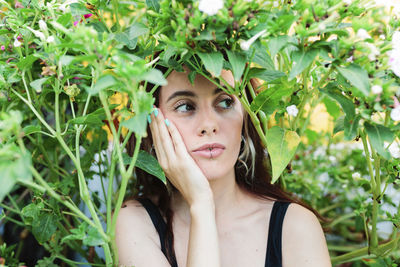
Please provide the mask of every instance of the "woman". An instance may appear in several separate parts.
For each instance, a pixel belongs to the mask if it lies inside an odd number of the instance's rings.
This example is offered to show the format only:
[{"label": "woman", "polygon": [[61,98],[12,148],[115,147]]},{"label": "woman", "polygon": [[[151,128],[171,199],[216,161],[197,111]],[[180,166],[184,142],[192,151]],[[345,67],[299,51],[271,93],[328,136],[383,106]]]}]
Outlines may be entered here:
[{"label": "woman", "polygon": [[[242,106],[237,98],[224,92],[200,75],[196,76],[193,86],[189,81],[186,68],[184,73],[173,71],[167,78],[168,85],[161,87],[156,98],[157,107],[149,118],[152,140],[157,158],[167,177],[174,187],[168,194],[164,186],[156,179],[146,179],[143,173],[138,173],[139,189],[142,193],[138,200],[127,201],[118,216],[116,240],[121,265],[141,267],[188,266],[212,267],[216,266],[243,267],[282,266],[286,267],[297,266],[318,267],[331,266],[326,243],[321,227],[315,215],[309,210],[298,204],[277,186],[270,184],[270,178],[264,164],[265,153],[260,141]],[[234,81],[231,73],[223,70],[222,77],[233,86]]]}]

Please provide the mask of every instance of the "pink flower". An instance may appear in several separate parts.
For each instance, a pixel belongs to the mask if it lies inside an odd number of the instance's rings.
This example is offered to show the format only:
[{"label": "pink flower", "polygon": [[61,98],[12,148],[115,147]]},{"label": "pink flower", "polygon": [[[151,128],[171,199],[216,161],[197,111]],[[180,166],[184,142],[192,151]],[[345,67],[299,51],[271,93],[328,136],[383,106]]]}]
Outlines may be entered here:
[{"label": "pink flower", "polygon": [[89,13],[90,14],[85,14],[84,17],[86,19],[90,18],[93,14]]},{"label": "pink flower", "polygon": [[393,121],[400,121],[400,103],[396,97],[394,96],[393,95],[394,103],[394,109],[391,110],[390,116]]},{"label": "pink flower", "polygon": [[21,34],[20,36],[19,34],[17,37],[17,40],[21,40],[22,38]]},{"label": "pink flower", "polygon": [[76,26],[77,26],[77,24],[81,21],[74,21],[73,25]]},{"label": "pink flower", "polygon": [[3,52],[5,50],[5,46],[3,44],[0,48]]},{"label": "pink flower", "polygon": [[23,4],[17,1],[15,4],[15,8],[24,8],[24,6],[22,5]]}]

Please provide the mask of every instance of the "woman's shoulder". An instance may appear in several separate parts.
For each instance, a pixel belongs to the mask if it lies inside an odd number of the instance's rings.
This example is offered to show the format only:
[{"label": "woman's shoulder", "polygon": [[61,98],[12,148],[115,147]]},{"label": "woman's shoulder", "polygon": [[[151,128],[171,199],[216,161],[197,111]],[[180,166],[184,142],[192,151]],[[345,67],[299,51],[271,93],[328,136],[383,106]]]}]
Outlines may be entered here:
[{"label": "woman's shoulder", "polygon": [[287,266],[331,266],[330,264],[329,255],[324,234],[320,222],[314,213],[308,209],[296,203],[291,203],[288,207],[283,224],[282,237],[282,254]]},{"label": "woman's shoulder", "polygon": [[146,210],[143,206],[138,200],[133,199],[124,202],[118,214],[117,220],[116,231],[116,236],[120,235],[124,236],[133,232],[138,232],[149,235],[150,237],[154,235],[155,231],[154,227],[148,214]]},{"label": "woman's shoulder", "polygon": [[118,251],[120,263],[125,266],[169,266],[167,261],[160,248],[161,247],[158,234],[146,210],[138,200],[129,200],[124,203],[118,214],[116,228],[115,240]]}]

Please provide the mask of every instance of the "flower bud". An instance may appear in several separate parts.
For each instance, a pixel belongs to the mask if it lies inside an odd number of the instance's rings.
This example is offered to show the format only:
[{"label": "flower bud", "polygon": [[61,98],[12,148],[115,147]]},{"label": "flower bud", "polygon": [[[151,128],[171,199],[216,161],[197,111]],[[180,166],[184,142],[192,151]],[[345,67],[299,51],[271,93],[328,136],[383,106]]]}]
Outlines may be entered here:
[{"label": "flower bud", "polygon": [[373,94],[381,94],[383,90],[381,86],[379,85],[373,85],[371,88],[371,90]]},{"label": "flower bud", "polygon": [[73,98],[78,95],[80,93],[80,89],[78,88],[76,84],[71,84],[73,85],[67,86],[64,87],[65,93],[69,96],[72,101],[76,100]]},{"label": "flower bud", "polygon": [[22,44],[19,40],[15,39],[14,43],[14,47],[20,47]]},{"label": "flower bud", "polygon": [[288,114],[289,115],[295,117],[297,116],[299,111],[298,110],[296,106],[297,105],[291,105],[287,107],[286,110]]},{"label": "flower bud", "polygon": [[43,32],[47,32],[48,30],[46,22],[43,20],[39,20],[38,25],[39,23],[39,27]]},{"label": "flower bud", "polygon": [[205,13],[210,16],[216,15],[218,11],[222,8],[223,8],[224,4],[223,0],[200,0],[199,5],[198,7],[201,12]]},{"label": "flower bud", "polygon": [[365,29],[361,28],[357,31],[357,37],[363,40],[368,39],[372,38],[371,37]]}]

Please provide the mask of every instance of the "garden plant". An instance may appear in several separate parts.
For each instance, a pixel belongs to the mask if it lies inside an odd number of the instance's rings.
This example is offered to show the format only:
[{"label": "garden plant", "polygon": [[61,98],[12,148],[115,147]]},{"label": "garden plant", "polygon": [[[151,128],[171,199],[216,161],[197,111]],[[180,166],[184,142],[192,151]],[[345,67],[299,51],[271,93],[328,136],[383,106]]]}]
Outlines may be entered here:
[{"label": "garden plant", "polygon": [[[248,114],[269,154],[269,164],[273,181],[302,198],[327,219],[322,225],[325,230],[333,266],[400,266],[400,10],[377,6],[374,1],[362,0],[282,0],[276,1],[214,0],[144,0],[132,1],[76,0],[58,1],[32,0],[10,1],[0,0],[0,230],[0,266],[21,266],[29,263],[23,256],[31,234],[43,253],[35,256],[36,266],[78,266],[84,264],[95,266],[118,266],[118,256],[114,242],[116,219],[124,199],[132,194],[136,168],[143,169],[165,182],[166,178],[156,159],[138,148],[146,135],[147,117],[153,108],[153,93],[158,87],[166,84],[165,76],[173,70],[183,71],[183,64],[190,70],[189,78],[192,82],[197,74],[203,75],[221,89],[237,97]],[[232,70],[236,86],[230,86],[220,75],[222,69]],[[129,139],[134,137],[136,146],[132,157],[128,156],[125,148]],[[18,238],[16,244],[6,241],[10,233]],[[145,90],[147,83],[156,84],[150,92]],[[159,72],[157,65],[168,68],[167,73]],[[99,190],[90,186],[96,181],[100,182]]]}]

